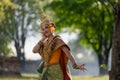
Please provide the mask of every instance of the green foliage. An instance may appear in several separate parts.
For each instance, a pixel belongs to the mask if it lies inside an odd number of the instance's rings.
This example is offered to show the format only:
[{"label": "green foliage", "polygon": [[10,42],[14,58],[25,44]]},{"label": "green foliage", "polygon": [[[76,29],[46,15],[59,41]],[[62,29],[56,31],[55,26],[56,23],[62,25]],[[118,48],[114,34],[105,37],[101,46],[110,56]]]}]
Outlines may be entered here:
[{"label": "green foliage", "polygon": [[0,3],[0,55],[3,56],[9,56],[13,54],[12,50],[8,47],[8,46],[11,41],[7,35],[6,36],[6,32],[5,34],[2,28],[4,27],[7,29],[5,30],[9,30],[4,26],[2,26],[2,22],[5,20],[6,14],[6,10],[10,9],[8,8],[15,9],[16,7],[14,3],[13,3],[9,0],[1,0]]},{"label": "green foliage", "polygon": [[77,29],[78,30],[80,30],[80,35],[79,33],[78,38],[80,41],[81,45],[83,45],[87,46],[92,49],[97,53],[102,55],[105,49],[105,48],[109,48],[111,42],[112,36],[113,24],[113,20],[114,16],[113,15],[112,10],[109,6],[105,1],[106,0],[68,0],[54,0],[49,4],[47,4],[45,8],[55,12],[55,15],[54,15],[56,18],[57,29],[55,30],[62,30],[61,28],[69,27],[71,32],[72,30],[73,32]]},{"label": "green foliage", "polygon": [[0,34],[0,56],[9,56],[13,54],[13,53],[9,47],[8,46],[10,41],[8,37],[4,37],[6,36]]},{"label": "green foliage", "polygon": [[102,69],[107,69],[109,67],[105,64],[101,64],[100,67]]},{"label": "green foliage", "polygon": [[[103,5],[99,3],[100,4],[96,4],[98,5],[92,8],[93,10],[94,11],[89,11],[84,15],[88,17],[85,18],[87,19],[85,24],[83,25],[87,27],[87,28],[82,27],[84,28],[82,28],[83,35],[81,39],[82,40],[81,42],[82,44],[82,41],[86,42],[86,45],[90,44],[90,45],[96,52],[100,53],[105,49],[103,48],[107,48],[107,45],[108,47],[111,41],[112,37],[113,23],[112,24],[113,20],[113,16],[111,16],[112,14],[110,10],[109,12],[109,8],[106,7],[108,6],[103,6]],[[111,15],[108,15],[109,14]]]},{"label": "green foliage", "polygon": [[1,22],[1,21],[5,19],[5,10],[9,8],[9,7],[13,9],[17,8],[16,7],[14,3],[13,3],[9,0],[0,0],[0,24]]},{"label": "green foliage", "polygon": [[[33,27],[30,26],[37,23],[34,23],[37,21],[35,20],[39,18],[39,15],[38,14],[40,13],[39,0],[10,0],[12,1],[8,0],[1,0],[0,3],[0,15],[4,18],[0,18],[0,32],[1,30],[0,34],[3,34],[4,35],[12,41],[14,41],[15,45],[15,47],[17,54],[21,55],[21,57],[22,57],[21,53],[24,48],[25,42],[27,35],[28,31],[32,31]],[[6,39],[5,41],[7,41]]]},{"label": "green foliage", "polygon": [[[113,31],[114,15],[112,9],[108,3],[104,0],[53,0],[53,1],[45,6],[45,10],[46,9],[53,11],[55,14],[56,21],[55,21],[57,25],[57,29],[55,30],[62,30],[62,28],[70,27],[70,31],[75,32],[73,31],[78,30],[81,32],[78,34],[78,38],[77,42],[79,40],[80,45],[85,46],[86,46],[91,49],[98,55],[99,63],[99,68],[100,66],[100,65],[105,63],[107,66],[108,60],[108,58],[109,52],[112,46],[112,35]],[[110,0],[114,2],[116,1],[112,0]]]}]

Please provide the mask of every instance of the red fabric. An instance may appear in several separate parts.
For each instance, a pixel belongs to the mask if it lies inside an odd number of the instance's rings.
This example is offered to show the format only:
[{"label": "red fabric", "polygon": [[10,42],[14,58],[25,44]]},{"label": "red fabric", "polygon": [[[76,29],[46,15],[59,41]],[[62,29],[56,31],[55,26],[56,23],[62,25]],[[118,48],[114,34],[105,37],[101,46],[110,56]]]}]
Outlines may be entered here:
[{"label": "red fabric", "polygon": [[70,75],[68,67],[67,68],[68,59],[64,52],[62,51],[61,50],[62,54],[61,56],[62,58],[60,60],[60,65],[63,73],[64,79],[65,80],[72,80]]}]

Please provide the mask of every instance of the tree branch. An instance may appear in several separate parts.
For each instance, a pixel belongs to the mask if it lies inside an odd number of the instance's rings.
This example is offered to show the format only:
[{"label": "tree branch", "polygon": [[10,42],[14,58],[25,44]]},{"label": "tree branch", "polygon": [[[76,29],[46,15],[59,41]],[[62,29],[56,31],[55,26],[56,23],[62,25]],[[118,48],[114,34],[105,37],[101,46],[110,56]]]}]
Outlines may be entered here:
[{"label": "tree branch", "polygon": [[106,0],[110,5],[112,7],[114,14],[116,13],[116,9],[114,5],[110,0]]}]

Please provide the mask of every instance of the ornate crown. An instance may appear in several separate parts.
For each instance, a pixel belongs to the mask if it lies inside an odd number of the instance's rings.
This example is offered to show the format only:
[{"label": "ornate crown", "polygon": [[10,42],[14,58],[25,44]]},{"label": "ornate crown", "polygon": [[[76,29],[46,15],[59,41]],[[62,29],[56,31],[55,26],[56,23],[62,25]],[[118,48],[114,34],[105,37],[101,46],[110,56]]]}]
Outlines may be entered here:
[{"label": "ornate crown", "polygon": [[55,30],[55,25],[53,21],[49,19],[48,18],[43,9],[41,7],[41,22],[40,27],[42,27],[42,25],[47,24],[48,24],[51,30]]}]

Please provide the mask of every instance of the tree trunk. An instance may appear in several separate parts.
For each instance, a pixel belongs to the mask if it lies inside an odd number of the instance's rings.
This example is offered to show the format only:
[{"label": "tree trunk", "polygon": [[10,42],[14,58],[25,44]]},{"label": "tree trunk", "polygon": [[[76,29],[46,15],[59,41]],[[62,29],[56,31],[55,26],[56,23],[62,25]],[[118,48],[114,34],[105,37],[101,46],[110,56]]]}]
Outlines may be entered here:
[{"label": "tree trunk", "polygon": [[99,75],[105,75],[103,74],[104,72],[105,71],[101,68],[101,64],[102,65],[104,60],[102,55],[98,55],[99,67]]},{"label": "tree trunk", "polygon": [[[108,72],[108,67],[107,69],[108,63],[109,54],[111,46],[110,44],[110,47],[104,51],[104,55],[105,53],[104,58],[102,55],[98,55],[99,67],[99,71],[100,69],[99,74],[100,75],[106,75]],[[106,65],[102,67],[101,66],[101,65]]]},{"label": "tree trunk", "polygon": [[112,49],[112,63],[111,70],[109,76],[110,74],[110,80],[120,80],[120,0],[118,4],[115,8],[115,20],[114,27],[113,36]]},{"label": "tree trunk", "polygon": [[[25,61],[24,48],[20,47],[20,46],[19,42],[16,42],[15,40],[15,46],[17,54],[17,57],[20,63],[24,63]],[[22,51],[22,49],[23,49],[23,50]]]}]

